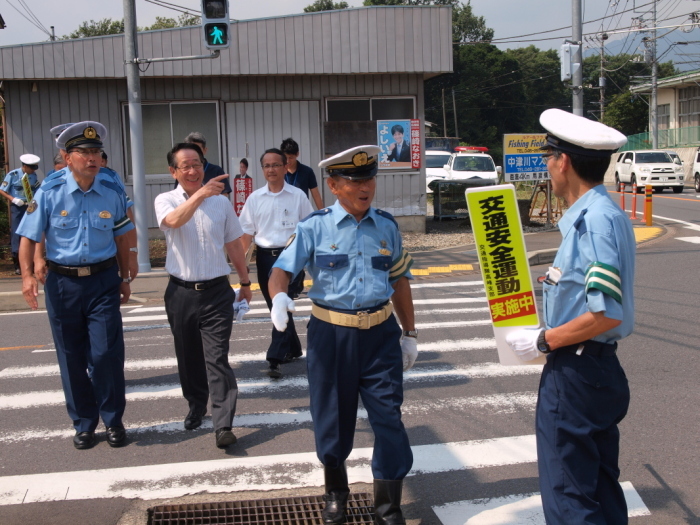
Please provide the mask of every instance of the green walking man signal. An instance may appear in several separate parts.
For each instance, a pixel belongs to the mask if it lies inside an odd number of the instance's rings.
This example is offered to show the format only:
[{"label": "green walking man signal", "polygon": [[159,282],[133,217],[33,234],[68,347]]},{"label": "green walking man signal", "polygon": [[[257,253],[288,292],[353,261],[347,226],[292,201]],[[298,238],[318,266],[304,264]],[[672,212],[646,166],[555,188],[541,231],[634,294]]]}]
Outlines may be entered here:
[{"label": "green walking man signal", "polygon": [[205,46],[209,49],[214,50],[228,48],[230,45],[230,24],[228,0],[202,0],[202,26]]}]

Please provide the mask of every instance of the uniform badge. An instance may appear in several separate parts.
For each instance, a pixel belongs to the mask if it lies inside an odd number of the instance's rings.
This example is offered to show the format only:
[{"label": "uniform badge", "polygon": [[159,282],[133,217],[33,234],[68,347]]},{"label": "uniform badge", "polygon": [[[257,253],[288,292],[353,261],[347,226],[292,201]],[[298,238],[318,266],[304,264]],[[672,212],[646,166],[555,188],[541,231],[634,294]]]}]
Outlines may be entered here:
[{"label": "uniform badge", "polygon": [[83,136],[88,139],[94,139],[97,137],[97,133],[94,127],[87,127],[84,131]]},{"label": "uniform badge", "polygon": [[107,219],[112,217],[111,213],[108,211],[102,211],[99,213],[99,217],[105,219]]},{"label": "uniform badge", "polygon": [[391,251],[385,248],[383,248],[379,250],[379,252],[380,254],[386,256],[391,255]]},{"label": "uniform badge", "polygon": [[335,244],[331,244],[330,247],[330,249],[334,251],[337,250],[337,245]]},{"label": "uniform badge", "polygon": [[294,232],[289,238],[285,246],[285,249],[291,245],[295,238],[296,234]]},{"label": "uniform badge", "polygon": [[60,213],[60,215],[64,217],[68,215],[68,212],[66,210],[62,210]]},{"label": "uniform badge", "polygon": [[383,248],[386,248],[387,246],[387,242],[383,240],[381,240],[380,243]]},{"label": "uniform badge", "polygon": [[30,214],[34,212],[37,208],[37,204],[35,200],[33,200],[29,203],[26,214],[27,213]]},{"label": "uniform badge", "polygon": [[7,187],[8,183],[7,181],[3,181],[0,187],[4,188]]},{"label": "uniform badge", "polygon": [[366,152],[362,151],[357,153],[352,157],[352,162],[354,166],[359,167],[364,166],[368,164],[368,156]]}]

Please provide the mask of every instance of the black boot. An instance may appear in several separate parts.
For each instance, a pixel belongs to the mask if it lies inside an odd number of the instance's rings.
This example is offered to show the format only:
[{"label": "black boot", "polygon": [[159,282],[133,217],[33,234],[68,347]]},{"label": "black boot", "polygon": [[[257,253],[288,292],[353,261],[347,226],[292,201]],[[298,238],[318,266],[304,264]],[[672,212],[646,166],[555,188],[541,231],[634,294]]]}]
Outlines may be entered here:
[{"label": "black boot", "polygon": [[400,508],[402,493],[402,486],[403,480],[386,480],[374,479],[374,499],[375,515],[374,522],[378,525],[405,525],[405,521]]},{"label": "black boot", "polygon": [[20,275],[21,273],[20,267],[19,260],[17,255],[13,254],[12,257],[13,262],[14,266],[14,270],[16,275]]},{"label": "black boot", "polygon": [[344,462],[339,468],[331,468],[324,465],[325,491],[323,498],[326,504],[322,513],[323,522],[327,524],[343,524],[346,520],[346,510],[347,500],[350,492],[348,484],[347,473]]}]

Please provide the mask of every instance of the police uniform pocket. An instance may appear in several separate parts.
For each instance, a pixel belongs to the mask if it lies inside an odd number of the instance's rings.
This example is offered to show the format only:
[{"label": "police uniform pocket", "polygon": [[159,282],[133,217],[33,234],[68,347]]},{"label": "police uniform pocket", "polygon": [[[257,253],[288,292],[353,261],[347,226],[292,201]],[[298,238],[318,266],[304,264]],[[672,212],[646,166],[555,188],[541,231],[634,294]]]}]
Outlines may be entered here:
[{"label": "police uniform pocket", "polygon": [[315,265],[319,270],[318,277],[319,283],[325,292],[337,292],[338,284],[345,272],[340,270],[348,267],[349,263],[349,258],[347,254],[320,254],[315,256]]},{"label": "police uniform pocket", "polygon": [[372,258],[372,265],[373,269],[380,270],[388,272],[391,268],[392,261],[391,256],[376,256]]},{"label": "police uniform pocket", "polygon": [[77,229],[79,225],[78,217],[71,217],[56,215],[50,218],[50,225],[53,231],[53,236],[55,241],[64,246],[72,242],[77,234]]},{"label": "police uniform pocket", "polygon": [[318,268],[331,271],[346,267],[349,263],[349,259],[347,254],[332,254],[328,255],[317,255],[316,258],[315,263]]}]

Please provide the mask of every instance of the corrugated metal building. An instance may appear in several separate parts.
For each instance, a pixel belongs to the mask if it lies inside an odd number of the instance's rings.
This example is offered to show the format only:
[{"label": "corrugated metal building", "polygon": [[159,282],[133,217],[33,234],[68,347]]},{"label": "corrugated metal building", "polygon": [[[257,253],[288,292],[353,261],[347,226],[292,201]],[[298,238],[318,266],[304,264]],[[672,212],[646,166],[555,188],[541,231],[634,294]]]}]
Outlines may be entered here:
[{"label": "corrugated metal building", "polygon": [[[191,131],[201,131],[208,137],[208,159],[235,175],[240,158],[248,156],[256,189],[265,183],[257,159],[266,148],[277,147],[289,135],[301,145],[300,161],[315,168],[325,204],[333,203],[333,196],[321,182],[317,162],[348,147],[364,143],[376,143],[376,119],[424,119],[424,80],[452,70],[451,8],[442,6],[418,7],[369,7],[245,21],[230,24],[232,46],[215,59],[163,62],[142,66],[141,80],[147,179],[147,200],[151,215],[148,227],[157,227],[152,202],[156,195],[173,187],[165,158],[168,149]],[[12,169],[19,155],[29,151],[42,157],[42,168],[48,169],[56,149],[48,130],[56,124],[91,119],[105,123],[110,133],[106,145],[111,167],[123,175],[131,192],[130,153],[123,35],[0,47],[0,71],[6,103],[7,157]],[[418,170],[393,169],[380,171],[374,205],[395,214],[404,231],[423,230],[425,210],[425,168]],[[140,58],[171,57],[205,54],[200,26],[139,33],[138,54]]]}]

